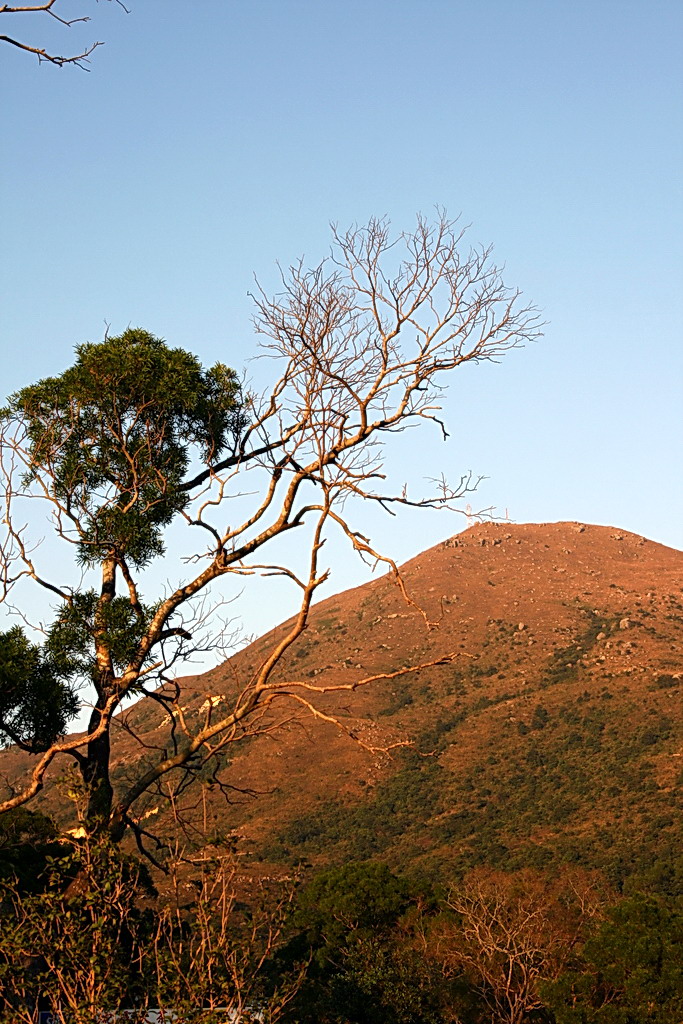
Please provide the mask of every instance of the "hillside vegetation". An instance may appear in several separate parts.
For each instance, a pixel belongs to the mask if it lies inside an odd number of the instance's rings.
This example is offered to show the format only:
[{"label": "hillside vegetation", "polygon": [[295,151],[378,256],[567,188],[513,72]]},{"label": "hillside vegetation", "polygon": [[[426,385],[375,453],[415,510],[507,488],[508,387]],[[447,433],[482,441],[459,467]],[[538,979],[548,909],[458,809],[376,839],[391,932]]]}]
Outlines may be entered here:
[{"label": "hillside vegetation", "polygon": [[[683,782],[680,643],[683,624],[683,554],[616,529],[563,522],[550,525],[480,524],[413,559],[401,569],[409,592],[431,623],[405,602],[390,576],[319,603],[301,643],[290,654],[282,671],[299,678],[351,681],[362,673],[390,672],[452,652],[453,662],[344,694],[342,721],[358,743],[337,729],[282,710],[282,725],[267,736],[245,739],[213,778],[207,772],[203,795],[194,785],[176,806],[198,829],[188,831],[198,846],[220,835],[234,843],[246,876],[284,873],[303,861],[319,869],[355,859],[379,858],[398,870],[453,878],[481,865],[506,869],[573,866],[600,869],[619,890],[647,877],[649,887],[666,889],[681,867]],[[124,775],[132,760],[158,758],[154,736],[163,711],[144,699],[120,717],[114,770]],[[257,641],[222,667],[192,679],[186,715],[205,713],[207,699],[225,701],[258,658],[263,642]],[[159,835],[173,833],[169,806],[152,794],[137,806]],[[69,802],[49,789],[41,803],[64,828],[72,824]],[[26,760],[14,750],[0,754],[9,780]],[[380,749],[408,740],[386,757]],[[339,696],[329,695],[329,707],[339,709]]]}]

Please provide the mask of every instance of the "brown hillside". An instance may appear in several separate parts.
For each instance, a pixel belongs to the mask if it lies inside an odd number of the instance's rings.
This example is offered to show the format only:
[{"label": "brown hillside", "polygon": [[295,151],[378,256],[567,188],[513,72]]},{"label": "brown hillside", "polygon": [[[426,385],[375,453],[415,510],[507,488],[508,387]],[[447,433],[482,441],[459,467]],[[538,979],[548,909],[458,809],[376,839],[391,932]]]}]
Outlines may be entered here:
[{"label": "brown hillside", "polygon": [[[683,553],[616,529],[561,522],[541,525],[479,524],[413,559],[401,569],[409,591],[434,625],[427,630],[423,616],[405,602],[393,581],[386,576],[317,604],[306,633],[282,670],[292,677],[350,682],[362,674],[389,671],[454,652],[454,663],[353,692],[343,699],[342,717],[365,746],[379,748],[408,737],[415,745],[390,757],[371,752],[332,727],[280,708],[284,724],[271,734],[232,746],[219,777],[230,786],[230,803],[217,786],[181,798],[208,830],[239,837],[237,849],[252,871],[278,870],[303,856],[318,864],[352,857],[381,856],[396,864],[419,863],[429,870],[447,861],[453,869],[486,860],[511,865],[567,860],[601,866],[622,878],[674,850],[681,839],[680,812],[683,792],[682,682]],[[161,709],[146,699],[120,716],[114,773],[124,776],[140,758],[157,758]],[[186,714],[198,714],[209,697],[226,699],[268,643],[269,634],[214,671],[187,679]],[[158,834],[172,832],[168,806],[151,794],[136,807]],[[0,755],[5,776],[15,776],[22,759],[11,750]],[[42,801],[67,826],[64,809],[49,791]],[[327,698],[330,709],[341,705],[339,696]]]}]

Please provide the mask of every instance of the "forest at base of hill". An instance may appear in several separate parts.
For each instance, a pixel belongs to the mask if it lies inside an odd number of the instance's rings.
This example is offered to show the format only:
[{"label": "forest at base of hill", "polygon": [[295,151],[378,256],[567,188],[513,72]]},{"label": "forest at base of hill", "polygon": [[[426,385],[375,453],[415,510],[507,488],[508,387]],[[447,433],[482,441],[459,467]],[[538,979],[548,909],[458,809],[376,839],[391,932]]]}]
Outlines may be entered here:
[{"label": "forest at base of hill", "polygon": [[633,880],[628,893],[617,893],[600,872],[568,867],[552,874],[529,868],[509,872],[478,867],[455,881],[398,874],[379,861],[353,862],[278,884],[255,884],[247,899],[240,888],[233,858],[215,849],[213,858],[183,865],[169,892],[158,893],[143,863],[112,848],[81,840],[69,848],[58,842],[47,817],[26,811],[4,818],[0,845],[0,869],[4,877],[0,902],[0,1021],[5,1024],[36,1021],[39,1008],[51,1010],[59,1024],[90,1024],[94,1011],[160,1006],[173,1007],[176,1021],[212,1024],[227,1020],[226,1007],[242,1019],[287,1024],[671,1024],[683,1019],[683,858],[650,882]]}]

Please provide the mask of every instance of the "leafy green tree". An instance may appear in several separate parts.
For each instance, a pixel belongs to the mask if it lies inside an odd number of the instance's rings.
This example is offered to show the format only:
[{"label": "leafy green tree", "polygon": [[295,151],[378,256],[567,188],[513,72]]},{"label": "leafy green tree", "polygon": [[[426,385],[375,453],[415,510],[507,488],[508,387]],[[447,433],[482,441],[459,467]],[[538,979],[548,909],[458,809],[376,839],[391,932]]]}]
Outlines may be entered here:
[{"label": "leafy green tree", "polygon": [[293,924],[304,931],[308,942],[315,951],[315,958],[321,964],[333,959],[340,948],[345,945],[351,932],[367,935],[379,935],[391,928],[409,905],[409,887],[405,880],[395,876],[385,863],[369,861],[343,865],[318,874],[300,894]]},{"label": "leafy green tree", "polygon": [[422,920],[418,905],[429,896],[412,887],[406,880],[393,874],[385,864],[370,861],[352,863],[320,873],[300,892],[291,924],[297,933],[279,959],[285,975],[290,964],[310,959],[309,972],[286,1018],[296,1021],[335,1024],[442,1024],[447,1000],[454,995],[454,984],[445,981],[437,962],[426,956],[418,935]]},{"label": "leafy green tree", "polygon": [[683,905],[680,900],[673,901],[654,896],[636,895],[614,907],[608,918],[583,947],[581,960],[574,970],[565,972],[557,981],[544,985],[543,996],[554,1012],[557,1024],[673,1024],[683,1019]]},{"label": "leafy green tree", "polygon": [[0,741],[4,738],[32,753],[47,750],[58,735],[64,732],[66,725],[78,709],[78,700],[70,685],[71,672],[52,657],[51,652],[31,643],[26,637],[20,627],[16,626],[5,632],[0,632]]},{"label": "leafy green tree", "polygon": [[[184,478],[194,457],[206,467],[217,461],[244,426],[239,386],[234,373],[221,364],[204,371],[196,358],[140,330],[128,330],[121,336],[78,347],[76,364],[58,377],[48,378],[14,393],[5,411],[5,450],[23,465],[22,487],[44,495],[50,502],[57,534],[74,548],[79,565],[100,571],[100,588],[79,592],[52,584],[38,575],[24,547],[22,530],[9,528],[22,562],[16,578],[28,575],[62,600],[42,651],[30,644],[17,627],[0,638],[0,671],[10,681],[0,709],[0,730],[32,751],[49,751],[78,706],[66,679],[85,679],[94,686],[97,697],[90,721],[87,754],[77,754],[90,797],[89,820],[105,822],[111,813],[113,793],[109,775],[111,714],[144,674],[157,648],[165,639],[185,631],[167,625],[179,600],[152,607],[143,604],[131,574],[164,553],[163,531],[190,503]],[[129,589],[128,598],[116,595],[117,575]]]},{"label": "leafy green tree", "polygon": [[57,841],[58,831],[53,821],[46,815],[38,811],[32,811],[24,807],[19,807],[0,816],[0,881],[14,884],[19,894],[39,889],[43,882],[43,877],[49,856],[56,857],[62,849]]},{"label": "leafy green tree", "polygon": [[[78,348],[70,369],[15,392],[0,418],[0,450],[4,488],[3,533],[0,537],[0,601],[32,581],[58,603],[40,650],[18,630],[2,635],[0,663],[10,682],[0,704],[0,732],[36,755],[29,780],[0,804],[0,813],[22,805],[37,795],[55,758],[76,760],[88,795],[86,829],[120,839],[129,827],[143,845],[135,804],[148,792],[162,795],[169,774],[181,775],[178,785],[206,772],[207,763],[230,744],[271,725],[267,710],[287,699],[303,714],[317,715],[316,699],[340,685],[320,677],[314,685],[287,675],[287,655],[305,631],[313,598],[330,575],[321,555],[327,534],[336,528],[360,558],[383,561],[398,576],[397,566],[357,529],[350,515],[360,500],[390,509],[408,506],[449,508],[474,486],[469,475],[422,498],[382,491],[382,442],[413,423],[434,422],[443,377],[466,362],[492,359],[538,334],[536,314],[504,286],[487,250],[459,251],[462,233],[443,216],[433,225],[420,218],[415,230],[392,238],[383,220],[335,236],[334,258],[308,271],[299,263],[285,276],[281,295],[255,295],[257,330],[279,373],[263,396],[245,395],[234,372],[221,363],[205,370],[196,357],[138,329]],[[290,580],[299,596],[295,615],[254,664],[246,667],[219,711],[213,697],[190,701],[173,669],[199,651],[223,649],[220,628],[214,634],[208,597],[212,585],[227,578],[247,580],[260,574]],[[112,776],[110,736],[113,717],[128,697],[147,693],[160,706],[158,740],[141,748],[141,759],[118,778]],[[147,569],[165,558],[167,532],[189,530],[177,585],[149,594]],[[92,712],[85,736],[62,736],[85,685],[95,690]],[[47,524],[71,556],[71,571],[35,545]],[[274,541],[296,535],[294,558]],[[412,664],[392,674],[393,678],[420,668]],[[357,687],[378,677],[356,678]],[[338,716],[337,726],[353,732]]]},{"label": "leafy green tree", "polygon": [[[445,979],[437,964],[410,941],[409,937],[396,930],[394,934],[382,938],[363,937],[348,946],[344,964],[344,972],[336,987],[337,1004],[347,1013],[349,1006],[355,1005],[357,1015],[354,1019],[366,1024],[445,1024],[446,1020],[463,1021],[464,1002],[461,980]],[[450,1014],[457,1004],[458,1017]],[[474,1024],[475,1016],[466,1018]]]},{"label": "leafy green tree", "polygon": [[204,371],[195,356],[180,349],[172,349],[146,331],[129,329],[118,337],[109,338],[102,343],[78,345],[76,364],[62,374],[24,388],[11,397],[6,415],[22,422],[27,456],[26,483],[48,479],[55,499],[63,504],[63,529],[72,531],[79,561],[86,566],[99,565],[109,559],[141,568],[163,553],[162,531],[190,502],[183,484],[193,454],[207,465],[219,458],[241,424],[238,384],[234,373],[221,364]]}]

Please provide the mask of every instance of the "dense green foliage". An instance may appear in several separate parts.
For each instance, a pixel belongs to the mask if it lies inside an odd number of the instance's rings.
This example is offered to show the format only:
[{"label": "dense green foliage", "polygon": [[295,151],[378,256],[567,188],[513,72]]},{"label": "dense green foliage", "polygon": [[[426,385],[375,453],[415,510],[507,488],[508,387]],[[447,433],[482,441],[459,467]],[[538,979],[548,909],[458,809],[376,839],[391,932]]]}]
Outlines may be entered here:
[{"label": "dense green foliage", "polygon": [[640,894],[624,901],[612,909],[609,917],[585,944],[574,970],[565,974],[557,982],[544,986],[544,996],[555,1013],[557,1024],[673,1024],[683,1019],[683,902]]},{"label": "dense green foliage", "polygon": [[409,904],[409,889],[406,881],[396,877],[385,864],[374,862],[352,862],[341,867],[319,874],[303,890],[299,897],[294,924],[305,931],[306,939],[316,951],[316,957],[320,963],[334,955],[343,943],[349,931],[360,932],[368,936],[380,934],[394,925]]},{"label": "dense green foliage", "polygon": [[114,671],[122,671],[131,659],[152,618],[155,608],[140,603],[134,608],[126,597],[114,597],[105,606],[100,606],[98,594],[93,590],[89,589],[74,595],[70,601],[62,604],[47,633],[45,651],[53,664],[66,674],[92,680],[96,677],[97,667],[92,640],[96,629],[103,629],[106,634],[108,650]]},{"label": "dense green foliage", "polygon": [[31,811],[24,807],[19,807],[0,815],[0,881],[13,882],[19,893],[40,890],[48,857],[57,855],[60,851],[56,826],[50,818],[38,811]]},{"label": "dense green foliage", "polygon": [[33,752],[47,749],[56,736],[63,732],[69,719],[76,713],[78,706],[77,699],[69,683],[72,672],[48,649],[42,649],[28,640],[19,626],[0,633],[0,739],[21,745]]},{"label": "dense green foliage", "polygon": [[[553,879],[541,873],[496,874],[490,882],[475,872],[461,888],[479,926],[466,935],[458,915],[449,914],[434,893],[393,874],[383,865],[366,861],[323,872],[301,891],[292,923],[295,935],[278,959],[282,971],[308,951],[311,964],[305,981],[286,1018],[297,1024],[484,1024],[514,1021],[541,1024],[672,1024],[683,1018],[683,905],[679,899],[640,894],[617,902],[604,911],[595,878],[586,877],[583,893],[579,877]],[[487,987],[494,983],[490,957],[501,955],[501,983],[514,990],[527,984],[523,962],[532,963],[539,976],[527,1011],[515,1017],[514,1002],[502,999],[496,1012]],[[569,957],[569,965],[557,976],[557,965]],[[472,893],[483,894],[480,909],[472,898]],[[530,886],[528,901],[519,895]]]},{"label": "dense green foliage", "polygon": [[[470,874],[443,899],[444,890],[407,880],[379,862],[352,862],[316,875],[300,889],[284,932],[281,909],[268,912],[259,931],[257,908],[247,911],[209,871],[202,881],[179,887],[196,893],[178,912],[159,905],[141,867],[107,844],[82,844],[47,856],[40,891],[28,892],[5,880],[0,893],[0,992],[8,1024],[27,1019],[19,1012],[36,1005],[62,1005],[68,1024],[90,1023],[91,1008],[160,1005],[176,1008],[179,1021],[209,1024],[223,1019],[214,1008],[238,997],[254,1005],[277,1007],[287,1024],[457,1024],[656,1024],[673,1024],[683,1013],[683,907],[679,900],[642,894],[604,906],[605,893],[595,878],[551,877],[539,872]],[[529,1008],[521,1017],[491,1012],[492,955],[503,954],[501,981],[512,993],[529,989],[524,963],[535,965]],[[52,836],[47,821],[15,819],[11,840]],[[494,953],[486,939],[499,931],[510,941]],[[457,891],[474,916],[468,922],[460,913]]]},{"label": "dense green foliage", "polygon": [[391,872],[384,863],[354,862],[318,875],[300,891],[291,923],[293,937],[276,959],[277,971],[291,971],[292,965],[302,960],[310,961],[306,977],[284,1019],[302,1024],[442,1024],[442,1010],[446,998],[455,998],[455,987],[446,984],[438,968],[413,941],[421,919],[418,906],[427,896],[421,889]]},{"label": "dense green foliage", "polygon": [[65,516],[61,528],[76,531],[82,563],[95,565],[113,549],[135,566],[142,566],[163,552],[162,530],[188,502],[183,483],[193,451],[206,463],[217,458],[239,431],[243,418],[236,374],[221,363],[205,371],[195,356],[180,349],[171,349],[161,340],[141,329],[131,329],[102,343],[78,345],[76,363],[64,373],[21,389],[11,397],[4,416],[20,421],[26,433],[30,458],[25,481],[48,476],[53,497],[61,503]]}]

